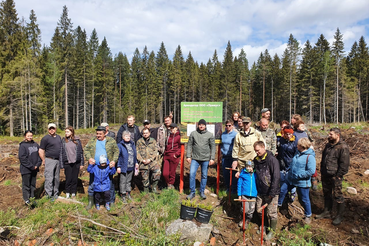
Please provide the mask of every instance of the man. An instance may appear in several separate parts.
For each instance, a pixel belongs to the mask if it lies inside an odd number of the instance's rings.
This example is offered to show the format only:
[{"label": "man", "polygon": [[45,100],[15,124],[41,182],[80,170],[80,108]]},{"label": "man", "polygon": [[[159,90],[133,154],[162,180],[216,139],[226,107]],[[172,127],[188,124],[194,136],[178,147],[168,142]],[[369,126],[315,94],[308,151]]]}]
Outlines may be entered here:
[{"label": "man", "polygon": [[[222,133],[221,138],[221,143],[222,161],[223,175],[225,187],[227,192],[229,191],[230,179],[230,170],[225,168],[232,168],[232,164],[233,160],[232,155],[232,151],[234,143],[234,139],[238,132],[238,131],[234,129],[234,121],[232,120],[227,120],[225,126],[225,131]],[[232,181],[231,193],[236,195],[237,191],[237,179],[235,179],[235,172],[232,171],[232,177],[233,183]]]},{"label": "man", "polygon": [[128,131],[131,133],[131,138],[134,142],[136,145],[137,140],[141,138],[141,134],[139,129],[137,125],[133,124],[135,123],[135,118],[133,115],[129,115],[127,118],[127,123],[123,124],[120,128],[117,134],[116,141],[117,143],[121,142],[122,138],[122,135],[123,131],[127,130]]},{"label": "man", "polygon": [[269,225],[270,230],[264,239],[267,240],[271,240],[276,230],[278,217],[277,209],[278,205],[278,198],[280,191],[279,185],[280,183],[280,174],[279,163],[272,152],[266,150],[265,145],[263,141],[256,141],[253,146],[255,152],[257,156],[254,158],[255,174],[261,178],[256,179],[257,184],[257,188],[258,194],[256,200],[256,209],[261,219],[262,213],[258,211],[264,204],[268,204],[267,208],[267,216],[270,220]]},{"label": "man", "polygon": [[45,191],[48,198],[52,198],[53,201],[58,198],[60,178],[60,172],[59,159],[60,151],[62,143],[60,136],[56,134],[56,126],[53,122],[48,125],[48,135],[45,135],[41,140],[39,151],[39,155],[42,161],[42,165],[45,165],[45,169],[44,173],[45,177]]},{"label": "man", "polygon": [[277,150],[277,140],[275,132],[271,129],[269,127],[269,122],[266,118],[262,118],[260,121],[260,127],[259,129],[265,141],[266,145],[266,149],[270,151],[275,155]]},{"label": "man", "polygon": [[[153,138],[150,137],[150,133],[149,129],[145,128],[142,131],[143,137],[138,140],[136,146],[137,154],[137,158],[144,188],[144,192],[149,192],[150,184],[151,184],[153,193],[159,194],[158,187],[158,183],[160,179],[161,175],[161,168],[160,163],[157,162],[158,154],[156,142]],[[150,175],[151,177],[151,183],[150,180]]]},{"label": "man", "polygon": [[187,161],[190,165],[190,193],[187,197],[188,201],[195,197],[196,183],[196,173],[200,165],[201,167],[201,173],[200,194],[201,199],[207,199],[204,193],[207,181],[208,166],[214,164],[215,154],[215,140],[214,135],[206,130],[206,121],[202,118],[198,123],[198,127],[196,131],[193,131],[190,135],[188,142],[186,151]]},{"label": "man", "polygon": [[255,158],[256,154],[254,151],[253,144],[257,141],[264,141],[264,139],[259,131],[252,127],[251,126],[252,122],[250,117],[243,117],[243,129],[239,131],[235,138],[232,152],[232,156],[233,160],[232,167],[234,169],[238,169],[236,175],[237,179],[241,170],[246,166],[246,162]]},{"label": "man", "polygon": [[350,156],[349,149],[347,145],[341,138],[341,134],[339,128],[331,128],[329,134],[328,138],[329,142],[326,144],[325,148],[322,154],[321,169],[321,176],[323,189],[324,199],[324,212],[316,216],[317,219],[326,218],[330,218],[330,213],[332,209],[333,203],[333,198],[337,203],[337,215],[333,221],[333,225],[338,225],[342,222],[343,218],[344,208],[345,210],[344,202],[344,198],[342,192],[342,183],[343,175],[347,174],[349,168],[350,162]]},{"label": "man", "polygon": [[[106,133],[105,127],[99,125],[96,130],[96,136],[89,140],[84,150],[85,158],[91,165],[100,165],[100,156],[103,155],[107,156],[109,165],[111,168],[114,167],[118,160],[119,154],[119,150],[117,145],[113,138],[105,135]],[[86,209],[92,209],[94,202],[94,186],[93,188],[94,175],[90,174],[89,188],[88,189],[89,201],[88,205]],[[113,182],[113,178],[111,175],[110,180],[110,204],[113,205],[115,201],[115,187]]]},{"label": "man", "polygon": [[115,132],[110,131],[109,126],[109,124],[105,122],[101,123],[101,126],[105,127],[106,131],[106,136],[108,136],[114,139],[115,141]]},{"label": "man", "polygon": [[144,128],[149,129],[150,131],[150,137],[154,138],[156,141],[157,137],[158,128],[151,128],[151,124],[149,120],[148,121],[147,119],[143,121],[143,124]]},{"label": "man", "polygon": [[156,141],[157,139],[157,145],[159,153],[162,156],[164,153],[166,145],[166,140],[168,136],[170,133],[170,126],[172,123],[172,117],[171,115],[164,117],[164,124],[159,127],[157,131],[157,136]]}]

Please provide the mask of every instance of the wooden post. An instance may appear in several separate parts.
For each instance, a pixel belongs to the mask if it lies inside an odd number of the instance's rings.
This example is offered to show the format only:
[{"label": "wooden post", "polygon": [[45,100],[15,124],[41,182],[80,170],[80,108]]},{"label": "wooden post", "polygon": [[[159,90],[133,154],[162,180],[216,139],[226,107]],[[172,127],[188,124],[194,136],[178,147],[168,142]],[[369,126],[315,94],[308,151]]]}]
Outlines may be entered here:
[{"label": "wooden post", "polygon": [[184,172],[184,150],[185,144],[182,143],[181,146],[181,151],[180,168],[180,183],[179,190],[181,194],[183,193],[184,181],[183,182]]}]

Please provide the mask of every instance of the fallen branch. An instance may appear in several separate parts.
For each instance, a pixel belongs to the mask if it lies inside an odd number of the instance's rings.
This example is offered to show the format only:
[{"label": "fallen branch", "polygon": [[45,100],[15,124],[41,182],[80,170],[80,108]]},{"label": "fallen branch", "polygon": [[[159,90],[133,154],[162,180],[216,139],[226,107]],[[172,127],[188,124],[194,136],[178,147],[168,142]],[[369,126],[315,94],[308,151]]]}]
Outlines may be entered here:
[{"label": "fallen branch", "polygon": [[73,199],[68,199],[64,197],[59,196],[58,199],[58,200],[62,200],[64,203],[64,201],[70,203],[75,203],[83,205],[85,204],[81,202]]},{"label": "fallen branch", "polygon": [[304,213],[302,209],[297,206],[293,204],[289,204],[290,208],[291,207],[296,211],[303,215],[304,215]]},{"label": "fallen branch", "polygon": [[[95,225],[99,225],[98,226],[106,228],[117,232],[121,234],[126,235],[127,233],[125,232],[112,227],[107,226],[103,224],[93,221],[93,220],[81,217],[79,218],[82,220],[87,221]],[[140,239],[148,239],[144,237],[139,235],[140,236],[130,235],[132,237]],[[71,215],[71,217],[79,219],[77,218],[79,217],[72,215]]]},{"label": "fallen branch", "polygon": [[79,228],[81,237],[82,245],[84,245],[83,233],[82,232],[80,218],[79,213],[78,216]]}]

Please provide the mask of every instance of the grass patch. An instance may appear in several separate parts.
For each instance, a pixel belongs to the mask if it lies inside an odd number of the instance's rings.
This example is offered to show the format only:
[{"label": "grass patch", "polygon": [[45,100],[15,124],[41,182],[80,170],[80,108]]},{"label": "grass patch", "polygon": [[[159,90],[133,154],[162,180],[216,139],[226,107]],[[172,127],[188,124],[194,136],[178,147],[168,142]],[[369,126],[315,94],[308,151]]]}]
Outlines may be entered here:
[{"label": "grass patch", "polygon": [[323,242],[325,241],[323,237],[324,233],[314,233],[311,231],[311,227],[308,225],[302,225],[298,224],[296,227],[291,229],[290,231],[284,230],[277,234],[277,245],[286,245],[291,246],[300,245],[309,246],[313,246],[317,245],[318,242]]},{"label": "grass patch", "polygon": [[4,186],[9,186],[13,185],[13,181],[11,180],[5,180],[4,182]]}]

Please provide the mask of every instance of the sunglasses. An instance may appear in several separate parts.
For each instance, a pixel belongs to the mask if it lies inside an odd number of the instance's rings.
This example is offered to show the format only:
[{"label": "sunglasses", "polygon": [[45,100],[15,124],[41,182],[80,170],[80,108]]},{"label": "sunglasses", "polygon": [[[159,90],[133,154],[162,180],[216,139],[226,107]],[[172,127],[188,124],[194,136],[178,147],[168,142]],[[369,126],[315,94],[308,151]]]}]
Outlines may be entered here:
[{"label": "sunglasses", "polygon": [[233,125],[226,125],[226,127],[231,127]]}]

